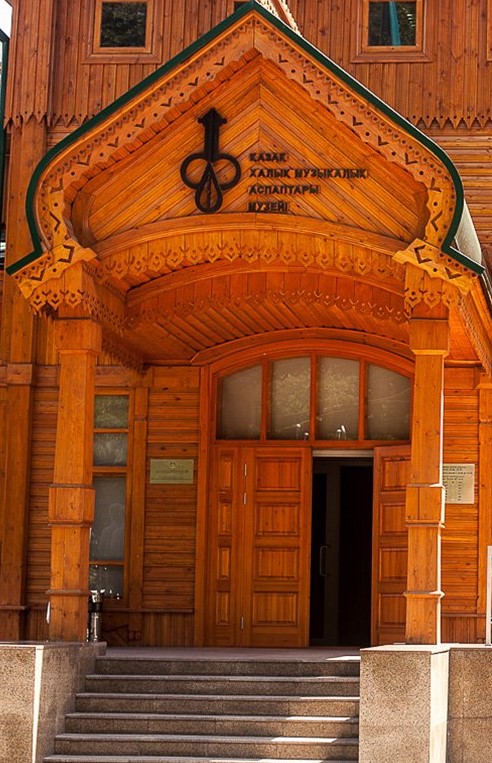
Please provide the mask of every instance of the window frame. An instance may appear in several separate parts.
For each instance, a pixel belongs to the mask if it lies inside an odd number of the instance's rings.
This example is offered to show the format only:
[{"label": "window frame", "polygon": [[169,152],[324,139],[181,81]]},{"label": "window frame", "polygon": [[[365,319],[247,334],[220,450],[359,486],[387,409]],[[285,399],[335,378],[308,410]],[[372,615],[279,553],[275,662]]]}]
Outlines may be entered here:
[{"label": "window frame", "polygon": [[125,465],[93,465],[92,471],[93,477],[109,478],[114,477],[125,477],[125,501],[123,559],[117,560],[93,559],[89,556],[89,567],[96,566],[118,567],[123,569],[123,592],[121,597],[105,597],[105,606],[114,607],[125,606],[128,601],[129,566],[130,560],[129,550],[130,540],[130,534],[129,530],[131,521],[130,513],[131,503],[131,466],[133,459],[132,425],[133,417],[133,396],[127,391],[112,389],[97,389],[94,397],[113,396],[128,397],[128,419],[126,427],[97,427],[93,423],[93,434],[126,434],[128,439],[127,446],[127,459]]},{"label": "window frame", "polygon": [[[161,63],[161,46],[162,38],[157,25],[158,20],[163,18],[163,0],[90,0],[87,5],[86,24],[88,43],[84,63]],[[147,6],[146,25],[146,42],[144,46],[126,47],[115,47],[101,46],[100,42],[101,36],[102,8],[104,2],[115,2],[125,4],[131,4],[137,2],[145,2]]]},{"label": "window frame", "polygon": [[427,4],[426,0],[412,0],[416,5],[416,38],[415,45],[410,46],[406,45],[396,46],[389,45],[381,46],[372,46],[368,44],[369,28],[369,6],[371,2],[403,2],[407,0],[357,0],[358,22],[355,26],[356,33],[353,45],[352,62],[378,62],[382,61],[400,63],[411,61],[429,61],[430,57],[426,54],[427,42],[427,27],[425,15]]},{"label": "window frame", "polygon": [[[212,434],[213,442],[221,444],[239,442],[255,445],[261,444],[275,446],[298,444],[303,443],[314,447],[340,446],[340,440],[319,438],[316,427],[319,360],[324,357],[342,358],[359,361],[359,398],[358,439],[342,440],[344,448],[372,448],[378,445],[390,445],[410,443],[413,405],[413,368],[399,357],[400,362],[381,350],[376,355],[370,352],[366,354],[345,346],[332,349],[323,349],[301,348],[297,351],[265,353],[261,358],[256,357],[221,369],[215,373],[213,388],[214,402],[213,409]],[[272,400],[271,389],[271,371],[274,361],[292,359],[297,357],[311,357],[311,387],[309,437],[301,439],[273,438],[269,436]],[[368,369],[371,365],[380,367],[408,378],[410,382],[409,417],[409,439],[401,440],[387,438],[379,439],[369,439],[367,422],[368,408]],[[263,383],[261,407],[260,436],[254,439],[224,438],[219,436],[221,420],[221,409],[220,398],[223,378],[246,368],[260,365],[263,369]]]}]

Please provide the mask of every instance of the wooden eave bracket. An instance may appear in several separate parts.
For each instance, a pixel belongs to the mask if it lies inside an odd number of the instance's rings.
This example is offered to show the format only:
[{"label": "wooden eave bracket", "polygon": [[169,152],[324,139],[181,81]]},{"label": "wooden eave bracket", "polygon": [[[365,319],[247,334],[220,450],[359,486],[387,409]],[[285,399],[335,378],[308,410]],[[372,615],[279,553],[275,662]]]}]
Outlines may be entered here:
[{"label": "wooden eave bracket", "polygon": [[[417,294],[444,293],[456,293],[456,298],[452,301],[459,301],[459,294],[468,294],[472,287],[474,282],[478,279],[478,275],[446,254],[440,249],[423,240],[416,239],[406,249],[398,251],[393,257],[396,261],[410,265],[406,270],[406,290],[413,294],[410,304],[416,304]],[[452,289],[439,286],[438,281],[442,282]],[[421,284],[416,288],[417,283]],[[446,299],[450,299],[449,295]]]},{"label": "wooden eave bracket", "polygon": [[[95,253],[74,241],[71,223],[71,209],[75,198],[89,180],[108,167],[113,167],[179,118],[186,109],[196,106],[197,91],[202,99],[209,98],[212,82],[219,81],[226,67],[231,66],[235,69],[254,55],[260,55],[271,61],[290,80],[302,87],[312,100],[319,103],[369,147],[388,162],[397,164],[435,195],[439,195],[439,208],[431,214],[432,240],[443,248],[459,222],[456,211],[460,202],[459,179],[453,165],[435,145],[296,33],[256,2],[250,2],[211,32],[142,82],[54,147],[36,169],[31,182],[27,204],[28,216],[36,249],[32,254],[8,268],[35,308],[40,298],[39,284],[50,283],[72,269],[78,263],[91,261]],[[402,257],[431,270],[424,255],[415,250],[415,241]],[[440,266],[439,275],[446,278],[446,268]]]}]

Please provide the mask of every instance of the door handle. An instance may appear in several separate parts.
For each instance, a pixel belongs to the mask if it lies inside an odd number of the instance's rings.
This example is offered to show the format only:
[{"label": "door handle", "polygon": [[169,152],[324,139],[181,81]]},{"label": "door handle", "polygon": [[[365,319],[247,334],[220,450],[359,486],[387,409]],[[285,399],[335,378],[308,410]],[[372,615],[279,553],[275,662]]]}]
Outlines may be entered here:
[{"label": "door handle", "polygon": [[327,577],[327,555],[328,545],[321,545],[319,551],[319,575],[323,577]]}]

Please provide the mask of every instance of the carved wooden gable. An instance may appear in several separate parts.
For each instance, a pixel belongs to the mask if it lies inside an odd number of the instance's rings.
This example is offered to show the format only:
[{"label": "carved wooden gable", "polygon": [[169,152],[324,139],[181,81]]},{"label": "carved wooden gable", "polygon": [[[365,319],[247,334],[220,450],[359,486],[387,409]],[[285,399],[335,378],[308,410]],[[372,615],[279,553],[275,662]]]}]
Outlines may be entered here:
[{"label": "carved wooden gable", "polygon": [[[106,255],[144,240],[156,241],[155,252],[166,255],[167,247],[158,245],[186,220],[197,234],[208,227],[227,228],[229,216],[235,215],[234,230],[254,227],[254,220],[268,215],[268,224],[282,228],[284,218],[315,219],[326,235],[337,236],[340,228],[359,241],[365,234],[382,236],[382,247],[418,264],[430,262],[433,270],[456,219],[457,197],[455,178],[431,146],[290,29],[253,2],[223,26],[170,63],[56,147],[37,170],[31,189],[33,228],[38,250],[12,268],[18,283],[31,301],[41,282],[59,277],[78,261],[101,266]],[[222,120],[217,131],[217,151],[231,157],[213,162],[215,181],[223,197],[219,208],[208,216],[197,202],[197,189],[208,167],[205,158],[183,165],[188,157],[205,152],[207,129],[201,120],[214,108]],[[157,275],[180,265],[171,258],[152,271]],[[221,257],[217,247],[204,261]],[[235,178],[234,159],[240,168],[240,177]],[[120,262],[118,275],[125,276]]]}]

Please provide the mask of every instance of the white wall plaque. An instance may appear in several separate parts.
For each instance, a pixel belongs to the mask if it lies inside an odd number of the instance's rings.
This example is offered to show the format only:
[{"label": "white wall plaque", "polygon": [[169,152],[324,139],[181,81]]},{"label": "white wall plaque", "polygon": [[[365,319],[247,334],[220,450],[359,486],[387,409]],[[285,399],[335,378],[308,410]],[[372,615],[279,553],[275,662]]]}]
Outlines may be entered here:
[{"label": "white wall plaque", "polygon": [[443,482],[446,493],[445,502],[451,504],[473,504],[475,499],[474,495],[475,475],[475,464],[465,463],[458,463],[450,464],[443,464]]},{"label": "white wall plaque", "polygon": [[150,484],[193,484],[194,478],[194,459],[150,459]]}]

